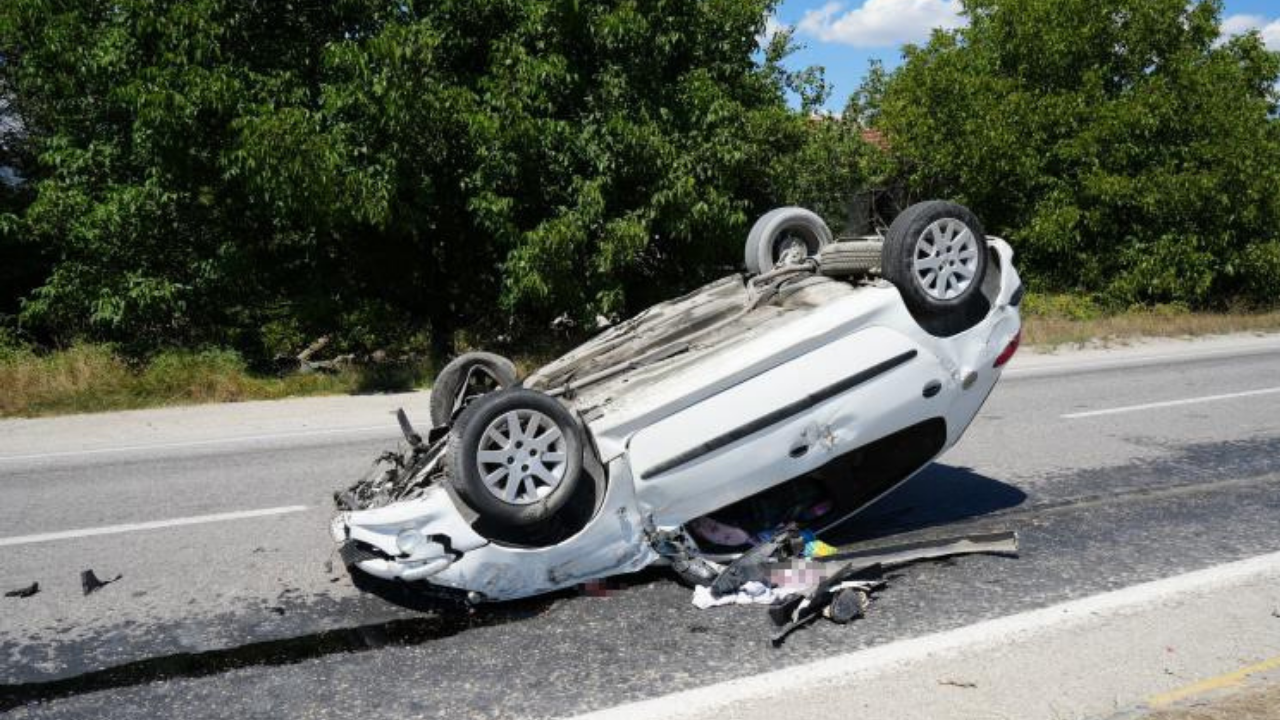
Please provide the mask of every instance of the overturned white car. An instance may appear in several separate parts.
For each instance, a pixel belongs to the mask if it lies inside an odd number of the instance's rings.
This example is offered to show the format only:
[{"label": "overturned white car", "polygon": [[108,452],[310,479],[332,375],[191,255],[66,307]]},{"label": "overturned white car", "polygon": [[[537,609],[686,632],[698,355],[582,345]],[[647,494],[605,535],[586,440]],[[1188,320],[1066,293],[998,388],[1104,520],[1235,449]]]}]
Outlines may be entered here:
[{"label": "overturned white car", "polygon": [[473,602],[522,598],[666,561],[685,571],[699,555],[731,555],[735,548],[690,531],[690,525],[753,498],[771,498],[800,482],[821,487],[825,500],[812,525],[821,533],[910,477],[960,438],[992,389],[1019,342],[1022,287],[1006,242],[986,236],[974,214],[954,203],[933,201],[914,205],[898,216],[882,237],[835,241],[822,219],[803,208],[774,209],[755,224],[746,243],[747,274],[728,277],[621,323],[521,381],[508,361],[482,352],[461,356],[441,372],[431,398],[432,431],[421,439],[400,415],[410,447],[384,456],[371,475],[335,497],[339,510],[331,529],[351,573],[457,591]]}]

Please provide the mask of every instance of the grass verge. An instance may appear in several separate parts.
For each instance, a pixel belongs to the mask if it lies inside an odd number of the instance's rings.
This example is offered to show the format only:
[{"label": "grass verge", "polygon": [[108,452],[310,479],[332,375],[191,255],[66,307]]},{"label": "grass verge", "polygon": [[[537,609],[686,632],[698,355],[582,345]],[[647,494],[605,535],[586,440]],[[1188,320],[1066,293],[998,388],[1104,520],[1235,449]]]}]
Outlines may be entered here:
[{"label": "grass verge", "polygon": [[1280,332],[1280,311],[1260,312],[1194,312],[1177,305],[1162,305],[1132,308],[1119,311],[1108,311],[1081,296],[1067,295],[1029,295],[1022,307],[1024,323],[1023,344],[1047,349],[1077,345],[1101,346],[1122,345],[1129,341],[1144,338],[1192,337],[1247,332]]},{"label": "grass verge", "polygon": [[[424,387],[431,377],[430,368],[395,366],[339,372],[266,376],[250,372],[237,354],[227,350],[177,351],[161,354],[141,368],[127,363],[105,345],[80,345],[50,353],[0,349],[0,417],[27,417],[142,408],[147,407],[402,390]],[[1232,333],[1280,331],[1280,311],[1261,313],[1198,313],[1171,305],[1108,312],[1078,295],[1028,296],[1024,305],[1024,345],[1047,348],[1076,345],[1115,346],[1143,337],[1174,337]],[[514,358],[523,375],[554,357],[554,352]]]},{"label": "grass verge", "polygon": [[390,367],[325,374],[320,373],[267,376],[251,373],[236,353],[223,350],[167,352],[141,367],[133,367],[103,345],[79,345],[43,355],[23,349],[0,354],[0,417],[22,417],[132,409],[148,407],[253,400],[318,395],[403,390],[420,386],[430,377],[425,367]]}]

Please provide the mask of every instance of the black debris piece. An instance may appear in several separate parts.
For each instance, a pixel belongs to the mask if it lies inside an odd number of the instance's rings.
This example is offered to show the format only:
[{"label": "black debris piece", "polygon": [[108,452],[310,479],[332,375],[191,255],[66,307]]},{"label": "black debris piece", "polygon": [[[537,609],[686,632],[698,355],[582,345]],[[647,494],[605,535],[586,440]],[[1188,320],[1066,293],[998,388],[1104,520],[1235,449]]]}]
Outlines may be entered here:
[{"label": "black debris piece", "polygon": [[768,582],[768,564],[781,550],[788,556],[792,554],[791,544],[796,535],[795,527],[790,527],[776,534],[773,538],[750,549],[729,565],[711,584],[711,596],[716,598],[735,593],[748,582]]},{"label": "black debris piece", "polygon": [[[821,617],[828,616],[827,611],[840,593],[846,589],[846,584],[860,581],[858,591],[865,594],[864,588],[879,587],[884,570],[880,564],[865,565],[857,563],[851,563],[841,568],[821,582],[798,602],[790,614],[771,613],[771,619],[782,627],[771,639],[773,647],[779,647],[791,633]],[[861,614],[862,608],[857,608],[858,615],[850,614],[846,604],[840,611],[845,620],[836,622],[848,622]],[[852,601],[861,605],[856,596]]]},{"label": "black debris piece", "polygon": [[863,617],[870,603],[870,597],[868,591],[857,588],[844,588],[834,593],[831,603],[824,611],[824,617],[838,624],[844,624]]},{"label": "black debris piece", "polygon": [[406,442],[413,448],[421,448],[424,444],[422,437],[416,432],[409,420],[404,410],[401,408],[396,410],[396,418]]},{"label": "black debris piece", "polygon": [[81,572],[81,580],[83,595],[87,596],[105,586],[121,579],[123,574],[118,574],[113,578],[106,580],[99,579],[92,569],[87,569]]},{"label": "black debris piece", "polygon": [[33,596],[40,591],[39,582],[32,582],[30,585],[3,593],[5,597],[26,598]]}]

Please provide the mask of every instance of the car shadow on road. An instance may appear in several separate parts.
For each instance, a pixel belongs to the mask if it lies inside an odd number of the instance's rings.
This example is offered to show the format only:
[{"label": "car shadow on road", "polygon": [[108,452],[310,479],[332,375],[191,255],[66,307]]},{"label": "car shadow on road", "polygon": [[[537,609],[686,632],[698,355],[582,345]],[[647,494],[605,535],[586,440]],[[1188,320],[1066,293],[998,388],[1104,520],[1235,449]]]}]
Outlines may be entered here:
[{"label": "car shadow on road", "polygon": [[964,467],[933,463],[919,473],[830,531],[824,539],[829,543],[843,545],[968,521],[1019,506],[1027,500],[1026,493],[1014,486]]}]

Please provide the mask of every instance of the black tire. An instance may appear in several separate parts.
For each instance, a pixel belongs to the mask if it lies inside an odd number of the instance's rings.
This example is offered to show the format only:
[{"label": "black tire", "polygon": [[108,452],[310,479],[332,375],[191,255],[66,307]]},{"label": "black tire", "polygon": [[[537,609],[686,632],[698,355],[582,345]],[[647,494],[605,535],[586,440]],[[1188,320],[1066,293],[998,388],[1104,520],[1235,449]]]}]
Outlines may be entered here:
[{"label": "black tire", "polygon": [[[565,507],[581,480],[584,445],[583,430],[572,413],[554,398],[532,390],[517,388],[491,393],[477,399],[465,408],[450,429],[446,465],[450,480],[459,496],[488,524],[509,528],[529,528],[548,522]],[[491,424],[504,422],[516,413],[533,413],[540,417],[539,424],[548,421],[559,431],[563,444],[536,448],[537,437],[525,447],[518,446],[517,433],[509,433],[507,448],[487,450],[497,436],[486,437]],[[491,491],[483,476],[496,472],[504,464],[511,468],[506,475],[495,480],[500,486]],[[546,447],[559,447],[560,461],[549,465],[536,455],[540,452],[550,454]],[[481,453],[509,453],[515,462],[481,461]],[[494,494],[509,489],[512,483],[519,485],[520,496],[507,501]],[[558,469],[560,473],[556,485],[543,484],[536,474],[541,472],[553,475]],[[544,487],[549,489],[545,495],[539,494]]]},{"label": "black tire", "polygon": [[[962,205],[946,201],[927,201],[909,207],[894,220],[887,234],[882,253],[882,275],[897,287],[909,308],[918,316],[932,317],[952,313],[965,313],[970,306],[985,302],[981,294],[981,287],[987,271],[989,256],[984,229],[975,215]],[[931,247],[942,252],[929,253]]]},{"label": "black tire", "polygon": [[744,250],[744,260],[749,273],[758,274],[773,270],[780,259],[786,243],[793,241],[803,242],[807,256],[816,256],[822,248],[832,242],[832,232],[820,216],[809,210],[797,207],[781,207],[766,213],[755,223],[749,233]]},{"label": "black tire", "polygon": [[[464,385],[470,385],[466,390],[470,393],[479,393],[489,390],[499,390],[514,386],[517,381],[516,368],[510,360],[496,354],[484,352],[468,352],[457,357],[449,363],[437,374],[429,397],[430,417],[433,426],[437,427],[449,424],[455,414],[455,404],[459,405],[458,410],[465,405],[458,396]],[[479,380],[486,380],[492,386],[486,388]],[[477,377],[477,373],[483,373],[484,377]]]},{"label": "black tire", "polygon": [[872,273],[881,267],[883,242],[874,240],[864,241],[839,241],[826,246],[819,252],[819,265],[821,274],[830,277],[842,277]]}]

